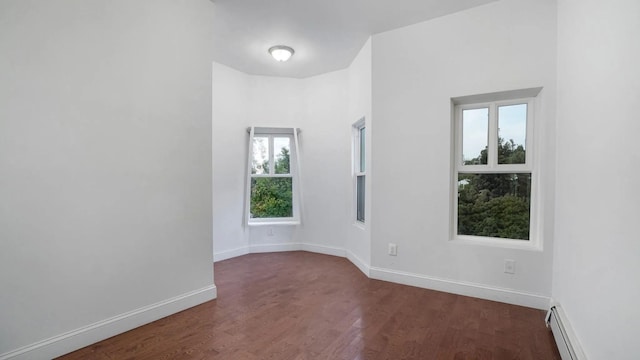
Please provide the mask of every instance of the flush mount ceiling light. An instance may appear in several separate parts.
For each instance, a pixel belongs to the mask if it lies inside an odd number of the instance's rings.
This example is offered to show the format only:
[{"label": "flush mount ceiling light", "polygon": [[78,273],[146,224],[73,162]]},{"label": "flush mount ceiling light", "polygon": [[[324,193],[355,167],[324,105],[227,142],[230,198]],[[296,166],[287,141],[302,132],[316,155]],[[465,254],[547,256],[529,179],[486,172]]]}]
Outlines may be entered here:
[{"label": "flush mount ceiling light", "polygon": [[280,62],[282,62],[286,61],[294,54],[294,50],[290,47],[282,45],[278,45],[272,47],[268,50],[274,59]]}]

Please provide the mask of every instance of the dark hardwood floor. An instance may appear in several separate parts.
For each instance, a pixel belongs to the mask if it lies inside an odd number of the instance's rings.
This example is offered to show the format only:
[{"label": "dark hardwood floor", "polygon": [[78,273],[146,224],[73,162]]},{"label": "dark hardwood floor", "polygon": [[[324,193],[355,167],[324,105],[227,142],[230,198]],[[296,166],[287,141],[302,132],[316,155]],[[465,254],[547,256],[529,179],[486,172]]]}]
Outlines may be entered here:
[{"label": "dark hardwood floor", "polygon": [[218,299],[192,308],[68,354],[58,359],[275,359],[279,360],[330,359],[533,359],[537,360],[560,359],[551,334],[543,323],[544,311],[368,279],[346,259],[305,252],[286,252],[248,255],[215,263],[215,282],[218,288]]}]

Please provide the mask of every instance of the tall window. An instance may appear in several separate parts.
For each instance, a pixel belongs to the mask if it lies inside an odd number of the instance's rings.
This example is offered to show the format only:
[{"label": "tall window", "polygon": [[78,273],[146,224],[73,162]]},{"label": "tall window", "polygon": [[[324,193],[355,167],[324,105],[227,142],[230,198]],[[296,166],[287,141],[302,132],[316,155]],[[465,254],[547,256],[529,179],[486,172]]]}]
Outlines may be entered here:
[{"label": "tall window", "polygon": [[365,197],[366,175],[366,169],[365,165],[366,159],[366,152],[365,148],[366,142],[366,131],[364,118],[353,124],[353,133],[354,157],[353,161],[354,167],[354,182],[355,204],[355,217],[356,221],[364,223],[365,221]]},{"label": "tall window", "polygon": [[533,175],[535,170],[533,164],[533,98],[480,103],[462,104],[455,107],[455,126],[456,144],[454,198],[454,237],[458,239],[478,240],[489,239],[517,242],[530,240],[532,236],[532,201],[534,193]]},{"label": "tall window", "polygon": [[280,222],[298,222],[299,218],[297,186],[298,186],[297,176],[295,136],[293,129],[269,128],[254,128],[251,132],[249,159],[248,224],[270,224]]}]

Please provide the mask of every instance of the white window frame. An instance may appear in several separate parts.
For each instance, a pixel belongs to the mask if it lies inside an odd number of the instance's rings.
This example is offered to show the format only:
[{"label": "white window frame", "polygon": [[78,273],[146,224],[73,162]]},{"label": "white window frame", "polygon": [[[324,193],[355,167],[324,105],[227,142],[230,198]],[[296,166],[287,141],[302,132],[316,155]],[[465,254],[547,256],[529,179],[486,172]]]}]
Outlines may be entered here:
[{"label": "white window frame", "polygon": [[[245,224],[249,226],[282,225],[297,225],[301,223],[301,193],[299,177],[299,162],[298,129],[292,128],[274,128],[252,127],[248,129],[249,131],[249,141],[247,161],[247,173],[245,197]],[[251,218],[251,180],[255,178],[292,178],[292,217],[265,218]],[[253,140],[256,137],[267,137],[269,149],[269,171],[275,171],[275,165],[274,138],[278,137],[281,138],[286,137],[290,139],[290,153],[289,174],[252,174]]]},{"label": "white window frame", "polygon": [[[535,157],[539,151],[535,138],[536,118],[535,120],[536,97],[542,88],[528,89],[482,95],[478,95],[452,99],[453,106],[454,134],[453,168],[451,190],[452,188],[451,240],[457,243],[475,244],[538,251],[542,250],[541,231],[538,211],[539,205],[539,180]],[[484,173],[490,174],[507,173],[531,173],[531,184],[529,224],[529,239],[527,240],[468,235],[458,235],[458,174],[471,173],[475,174]],[[498,144],[498,109],[501,106],[516,105],[519,104],[527,104],[527,118],[525,148],[525,164],[498,164],[497,148]],[[488,107],[489,111],[487,164],[473,165],[465,165],[463,157],[463,110],[479,109]]]},{"label": "white window frame", "polygon": [[[352,125],[352,152],[353,156],[352,161],[352,166],[353,200],[352,198],[353,206],[352,205],[353,212],[352,219],[355,224],[363,226],[367,222],[366,203],[367,186],[366,167],[366,158],[368,154],[366,152],[366,127],[365,118],[361,118]],[[363,215],[363,219],[359,220],[358,207],[358,185],[357,181],[359,176],[363,176],[365,185],[364,188],[363,210],[362,208]],[[365,129],[365,154],[364,165],[361,161],[361,130]]]}]

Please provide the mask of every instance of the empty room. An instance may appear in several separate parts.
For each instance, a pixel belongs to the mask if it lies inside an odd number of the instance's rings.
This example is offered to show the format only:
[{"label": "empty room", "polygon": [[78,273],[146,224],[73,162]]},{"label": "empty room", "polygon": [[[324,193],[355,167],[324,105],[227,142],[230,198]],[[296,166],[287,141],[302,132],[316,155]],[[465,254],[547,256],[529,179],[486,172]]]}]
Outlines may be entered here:
[{"label": "empty room", "polygon": [[640,3],[636,0],[324,0],[0,0],[0,360],[47,359],[556,359],[586,360],[637,359],[640,355],[640,236],[635,233],[639,210],[640,137]]}]

